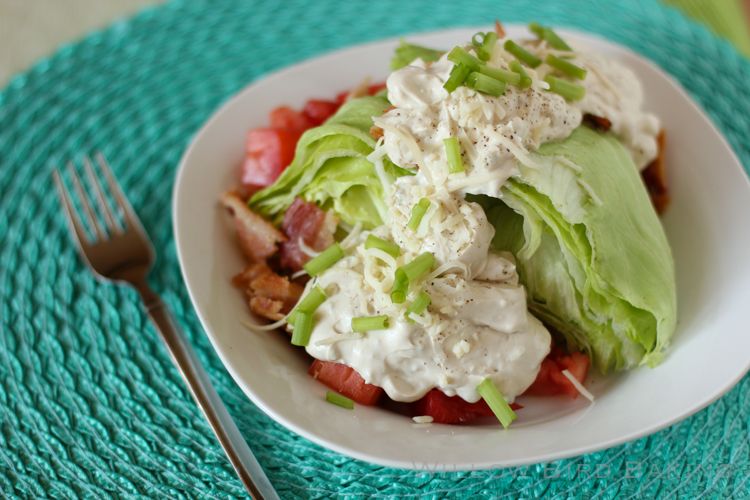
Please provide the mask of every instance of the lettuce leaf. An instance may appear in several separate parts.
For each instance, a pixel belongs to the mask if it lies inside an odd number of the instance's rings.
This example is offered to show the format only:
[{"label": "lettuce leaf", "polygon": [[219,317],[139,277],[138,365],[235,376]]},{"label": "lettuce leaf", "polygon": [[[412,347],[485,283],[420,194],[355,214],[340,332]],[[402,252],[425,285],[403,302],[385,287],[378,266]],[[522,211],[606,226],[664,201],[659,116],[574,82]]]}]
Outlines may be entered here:
[{"label": "lettuce leaf", "polygon": [[[326,209],[332,208],[346,223],[353,225],[358,222],[368,229],[381,224],[386,208],[381,184],[374,167],[366,158],[373,150],[376,142],[369,133],[372,123],[372,117],[381,115],[390,104],[383,95],[354,99],[346,103],[323,125],[309,130],[303,134],[297,145],[293,162],[281,175],[274,184],[256,193],[249,202],[251,209],[278,222],[297,196],[316,203]],[[383,168],[390,179],[411,173],[385,160]]]},{"label": "lettuce leaf", "polygon": [[426,62],[430,62],[437,61],[442,55],[444,51],[429,48],[409,43],[402,40],[396,49],[391,60],[391,69],[396,70],[408,65],[413,61],[419,58]]},{"label": "lettuce leaf", "polygon": [[[483,206],[496,231],[493,247],[515,253],[522,283],[526,286],[532,312],[564,336],[571,347],[587,351],[600,371],[620,370],[644,363],[654,365],[660,361],[674,331],[676,320],[676,295],[673,260],[665,234],[629,154],[616,138],[580,126],[568,139],[543,145],[534,157],[535,167],[520,166],[521,174],[507,183],[502,192],[502,200],[484,196],[471,198]],[[559,161],[560,156],[581,167],[581,172]]]}]

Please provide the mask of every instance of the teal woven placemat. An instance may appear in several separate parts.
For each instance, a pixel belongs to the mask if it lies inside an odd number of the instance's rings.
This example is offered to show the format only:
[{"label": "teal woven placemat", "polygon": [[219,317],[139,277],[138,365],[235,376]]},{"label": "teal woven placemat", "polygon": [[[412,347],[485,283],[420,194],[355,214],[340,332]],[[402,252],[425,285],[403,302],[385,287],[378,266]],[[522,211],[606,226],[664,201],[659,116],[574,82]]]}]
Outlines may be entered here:
[{"label": "teal woven placemat", "polygon": [[285,498],[342,496],[515,497],[529,496],[621,498],[629,496],[748,497],[750,473],[750,378],[746,378],[725,397],[693,417],[655,435],[613,449],[555,463],[501,470],[452,473],[412,472],[373,466],[326,450],[283,429],[251,404],[224,370],[200,328],[180,276],[171,232],[170,201],[174,170],[193,133],[227,97],[264,73],[334,48],[393,35],[457,25],[487,24],[497,17],[506,21],[538,20],[601,33],[649,57],[681,81],[723,131],[747,168],[750,163],[750,65],[727,44],[676,12],[653,1],[483,1],[443,4],[434,1],[314,2],[295,0],[276,7],[275,2],[212,1],[176,2],[146,12],[67,47],[15,79],[0,94],[0,314],[0,490],[10,497],[235,497],[244,492],[154,332],[147,326],[134,293],[96,282],[77,258],[53,192],[50,169],[80,155],[101,149],[109,159],[159,250],[160,261],[152,280],[190,336],[220,392],[280,494]]}]

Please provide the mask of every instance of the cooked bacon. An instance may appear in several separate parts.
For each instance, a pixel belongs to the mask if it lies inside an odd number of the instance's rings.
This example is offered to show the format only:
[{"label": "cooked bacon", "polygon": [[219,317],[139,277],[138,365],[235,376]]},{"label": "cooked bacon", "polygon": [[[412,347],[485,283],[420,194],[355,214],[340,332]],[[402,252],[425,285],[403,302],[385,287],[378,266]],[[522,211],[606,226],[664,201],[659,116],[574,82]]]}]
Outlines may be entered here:
[{"label": "cooked bacon", "polygon": [[233,217],[241,249],[246,256],[252,261],[264,260],[277,252],[277,244],[287,241],[284,235],[269,222],[262,217],[251,211],[243,199],[233,192],[227,192],[221,198],[221,202]]},{"label": "cooked bacon", "polygon": [[249,284],[249,291],[255,296],[260,296],[265,297],[282,302],[286,313],[296,304],[303,292],[303,287],[296,283],[292,282],[287,278],[272,272],[264,273],[252,280]]},{"label": "cooked bacon", "polygon": [[265,297],[259,296],[254,296],[249,299],[249,306],[252,312],[257,315],[273,321],[277,321],[283,318],[285,314],[281,312],[283,307],[283,302]]},{"label": "cooked bacon", "polygon": [[611,121],[607,118],[586,113],[583,118],[584,122],[585,123],[595,130],[604,131],[604,132],[609,131],[612,125]]},{"label": "cooked bacon", "polygon": [[281,244],[281,254],[280,263],[282,267],[294,271],[300,270],[310,257],[303,252],[299,245],[300,239],[311,249],[318,251],[324,250],[334,242],[333,236],[337,225],[337,221],[333,213],[324,211],[315,204],[296,198],[285,214],[281,227],[289,240]]},{"label": "cooked bacon", "polygon": [[500,20],[496,20],[495,23],[495,32],[500,39],[504,38],[506,33],[502,25],[499,21]]},{"label": "cooked bacon", "polygon": [[658,150],[657,156],[641,173],[642,178],[651,198],[653,204],[658,214],[663,214],[668,206],[670,201],[666,178],[666,171],[664,155],[665,143],[665,131],[661,130],[657,138]]},{"label": "cooked bacon", "polygon": [[245,289],[248,287],[253,280],[264,274],[273,272],[269,266],[263,261],[258,262],[254,262],[248,265],[243,271],[232,278],[232,283],[236,286]]},{"label": "cooked bacon", "polygon": [[302,294],[303,287],[276,273],[264,262],[254,262],[249,265],[239,274],[232,279],[233,283],[244,290],[248,298],[250,309],[256,314],[271,320],[279,320],[294,307]]}]

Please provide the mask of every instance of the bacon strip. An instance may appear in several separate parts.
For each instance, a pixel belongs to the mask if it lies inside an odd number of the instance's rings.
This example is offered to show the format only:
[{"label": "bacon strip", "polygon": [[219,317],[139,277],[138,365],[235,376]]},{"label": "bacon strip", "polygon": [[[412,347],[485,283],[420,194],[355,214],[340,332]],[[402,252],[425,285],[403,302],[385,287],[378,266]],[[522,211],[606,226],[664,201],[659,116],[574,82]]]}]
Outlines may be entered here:
[{"label": "bacon strip", "polygon": [[653,204],[658,214],[663,214],[669,205],[670,199],[666,176],[666,171],[664,154],[665,146],[665,131],[661,130],[657,138],[658,148],[658,152],[657,156],[641,173],[642,178],[651,198]]},{"label": "bacon strip", "polygon": [[292,282],[286,277],[278,275],[264,262],[253,262],[239,274],[232,279],[233,283],[244,290],[248,298],[249,305],[252,312],[258,315],[271,320],[279,320],[292,309],[302,295],[303,287],[296,283]]},{"label": "bacon strip", "polygon": [[269,222],[262,217],[252,212],[243,199],[233,192],[228,192],[221,196],[221,203],[233,217],[241,249],[246,256],[252,261],[261,261],[277,253],[277,244],[287,241],[285,236]]},{"label": "bacon strip", "polygon": [[495,23],[495,31],[499,39],[501,39],[505,37],[505,31],[502,25],[499,21],[500,20],[496,20]]},{"label": "bacon strip", "polygon": [[310,257],[304,253],[299,244],[300,239],[310,248],[317,251],[322,251],[334,243],[334,233],[338,222],[333,213],[324,211],[315,204],[297,197],[285,213],[281,228],[289,239],[281,245],[281,254],[280,263],[282,267],[294,271],[300,270]]},{"label": "bacon strip", "polygon": [[612,125],[611,121],[607,118],[586,113],[583,118],[584,122],[592,128],[604,132],[609,131]]}]

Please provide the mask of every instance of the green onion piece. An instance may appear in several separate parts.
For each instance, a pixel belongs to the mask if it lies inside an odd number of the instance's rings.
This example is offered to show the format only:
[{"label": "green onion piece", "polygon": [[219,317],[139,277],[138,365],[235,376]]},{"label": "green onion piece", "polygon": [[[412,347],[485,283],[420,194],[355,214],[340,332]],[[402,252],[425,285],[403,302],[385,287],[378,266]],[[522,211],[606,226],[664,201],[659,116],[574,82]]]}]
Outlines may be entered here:
[{"label": "green onion piece", "polygon": [[492,31],[486,33],[481,47],[477,51],[478,56],[485,61],[490,59],[493,51],[497,42],[498,38],[496,33]]},{"label": "green onion piece", "polygon": [[456,64],[452,69],[450,73],[449,77],[446,81],[443,86],[449,93],[454,91],[459,86],[463,84],[466,78],[471,71],[470,68],[460,64]]},{"label": "green onion piece", "polygon": [[293,325],[295,322],[297,312],[303,312],[311,314],[325,301],[327,297],[324,291],[321,287],[317,285],[300,300],[290,313],[287,319],[288,323]]},{"label": "green onion piece", "polygon": [[479,69],[479,73],[490,77],[497,80],[507,83],[507,84],[518,85],[521,83],[521,78],[519,74],[514,72],[502,69],[494,68],[484,65]]},{"label": "green onion piece", "polygon": [[517,417],[517,416],[490,378],[485,378],[477,387],[477,391],[488,405],[503,426],[506,430]]},{"label": "green onion piece", "polygon": [[512,40],[507,40],[504,44],[505,50],[522,62],[532,68],[538,67],[542,62],[542,60]]},{"label": "green onion piece", "polygon": [[326,401],[330,403],[341,407],[347,409],[352,410],[354,407],[354,402],[350,399],[342,395],[330,390],[326,392]]},{"label": "green onion piece", "polygon": [[489,95],[497,97],[503,94],[505,90],[505,83],[478,72],[471,72],[466,80],[467,85],[479,92]]},{"label": "green onion piece", "polygon": [[293,332],[291,342],[293,345],[300,346],[306,346],[309,342],[312,331],[312,313],[297,311],[294,318]]},{"label": "green onion piece", "polygon": [[318,285],[314,286],[308,294],[299,301],[295,308],[295,310],[308,313],[312,313],[325,301],[327,297],[323,289]]},{"label": "green onion piece", "polygon": [[389,328],[389,318],[385,315],[378,315],[376,316],[368,316],[352,318],[351,323],[352,332],[364,332],[372,330],[381,330]]},{"label": "green onion piece", "polygon": [[486,33],[481,31],[476,33],[472,36],[472,44],[476,47],[481,47],[483,42],[486,35]]},{"label": "green onion piece", "polygon": [[563,80],[550,75],[544,78],[545,80],[550,86],[550,91],[559,94],[568,101],[576,101],[582,99],[585,95],[585,87],[580,85]]},{"label": "green onion piece", "polygon": [[411,313],[412,314],[418,315],[425,311],[427,307],[431,304],[431,298],[429,294],[424,291],[421,291],[414,300],[407,308],[406,313],[407,319]]},{"label": "green onion piece", "polygon": [[395,258],[401,255],[401,249],[394,243],[370,234],[367,238],[365,242],[365,249],[369,249],[374,248],[381,250]]},{"label": "green onion piece", "polygon": [[486,32],[488,33],[478,32],[472,38],[472,44],[474,45],[477,56],[481,61],[488,61],[491,57],[493,51],[498,38],[496,32]]},{"label": "green onion piece", "polygon": [[335,243],[306,263],[303,267],[306,272],[311,276],[317,276],[340,260],[344,255],[343,250],[338,243]]},{"label": "green onion piece", "polygon": [[443,140],[448,162],[449,173],[457,173],[465,171],[465,168],[462,160],[460,146],[457,138],[452,137]]},{"label": "green onion piece", "polygon": [[430,201],[426,198],[422,198],[412,209],[410,218],[407,224],[408,228],[414,231],[416,231],[420,224],[426,212],[430,206]]},{"label": "green onion piece", "polygon": [[409,280],[405,272],[399,267],[395,272],[395,276],[393,285],[391,291],[391,299],[393,303],[402,303],[405,301],[408,290],[409,284]]},{"label": "green onion piece", "polygon": [[542,26],[537,23],[530,23],[528,28],[540,38],[546,41],[550,47],[560,50],[567,51],[572,51],[572,48],[563,40],[550,28]]},{"label": "green onion piece", "polygon": [[420,278],[433,269],[435,263],[435,259],[432,253],[428,252],[424,252],[407,264],[404,265],[399,268],[404,272],[410,283]]},{"label": "green onion piece", "polygon": [[481,61],[474,56],[470,54],[465,50],[457,45],[449,52],[447,58],[452,62],[458,65],[462,65],[472,70],[477,70],[481,64]]},{"label": "green onion piece", "polygon": [[572,63],[564,59],[551,54],[545,59],[546,63],[555,68],[561,71],[567,75],[577,79],[582,80],[586,77],[587,70]]},{"label": "green onion piece", "polygon": [[528,75],[521,64],[517,61],[513,61],[509,64],[509,68],[520,75],[520,82],[518,86],[521,88],[528,88],[531,86],[532,80]]}]

